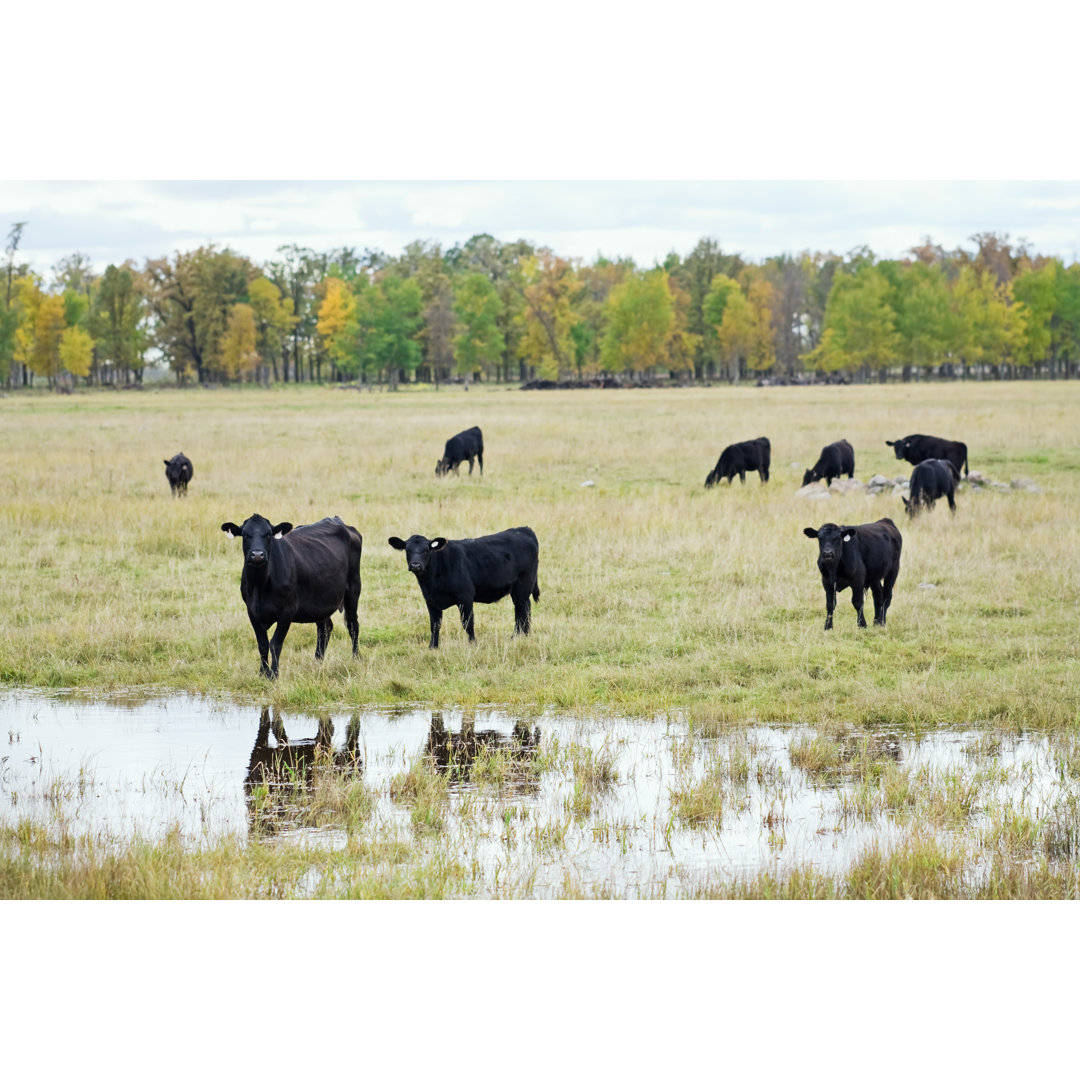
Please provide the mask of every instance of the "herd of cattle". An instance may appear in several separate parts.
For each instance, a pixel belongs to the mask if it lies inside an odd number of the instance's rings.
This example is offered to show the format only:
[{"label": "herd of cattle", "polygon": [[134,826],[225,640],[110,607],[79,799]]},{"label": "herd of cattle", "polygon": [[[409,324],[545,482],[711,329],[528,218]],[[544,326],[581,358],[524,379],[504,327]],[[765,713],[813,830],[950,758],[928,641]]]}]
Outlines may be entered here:
[{"label": "herd of cattle", "polygon": [[[343,611],[354,654],[358,654],[361,534],[335,515],[310,525],[275,524],[255,513],[240,525],[225,521],[221,530],[243,541],[241,592],[258,646],[263,676],[277,677],[281,649],[292,623],[315,623],[317,631],[316,659],[322,659],[330,637],[332,614]],[[456,605],[470,642],[475,642],[473,606],[512,597],[516,633],[530,633],[532,600],[539,600],[538,570],[539,542],[532,528],[520,527],[473,539],[451,540],[414,535],[406,539],[389,537],[390,546],[405,553],[407,570],[415,576],[429,613],[431,649],[438,648],[443,612]],[[863,611],[864,591],[869,588],[874,602],[874,624],[885,625],[899,566],[903,538],[893,521],[885,517],[876,522],[853,526],[830,524],[802,530],[820,546],[817,563],[826,597],[826,631],[832,627],[837,592],[850,588],[859,628],[867,626]],[[943,497],[955,512],[954,493],[962,465],[967,475],[967,447],[962,443],[930,436],[916,435],[888,442],[898,459],[911,463],[910,497],[903,500],[909,517]],[[766,437],[726,446],[706,480],[705,487],[756,471],[764,484],[769,478],[771,447]],[[475,458],[483,474],[483,436],[478,426],[447,439],[435,476],[444,477],[467,459],[471,475]],[[854,450],[846,439],[824,446],[816,464],[804,474],[803,485],[854,474]],[[182,452],[164,463],[173,496],[185,495],[193,473],[192,463]]]}]

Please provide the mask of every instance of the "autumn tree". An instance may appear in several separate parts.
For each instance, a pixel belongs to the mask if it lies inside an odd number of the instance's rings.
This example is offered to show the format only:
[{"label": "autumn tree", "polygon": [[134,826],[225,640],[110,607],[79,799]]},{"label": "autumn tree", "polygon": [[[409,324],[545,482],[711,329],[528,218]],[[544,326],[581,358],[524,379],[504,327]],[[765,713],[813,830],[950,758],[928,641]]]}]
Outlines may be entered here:
[{"label": "autumn tree", "polygon": [[279,378],[279,362],[284,360],[290,333],[295,322],[292,297],[282,295],[278,286],[267,277],[260,275],[251,282],[248,289],[248,301],[254,313],[256,329],[256,349],[259,354],[264,373],[264,382],[273,371],[274,379]]},{"label": "autumn tree", "polygon": [[93,319],[101,363],[110,365],[118,378],[141,380],[148,335],[143,325],[149,308],[139,285],[139,276],[133,265],[128,261],[121,266],[109,265],[101,278],[95,295]]},{"label": "autumn tree", "polygon": [[675,308],[666,270],[657,269],[643,274],[630,274],[610,292],[607,307],[607,323],[601,345],[601,363],[606,370],[613,372],[628,370],[639,376],[659,365],[666,365],[670,362],[669,346],[675,320]]},{"label": "autumn tree", "polygon": [[525,362],[535,368],[540,378],[556,380],[563,374],[572,372],[574,351],[571,332],[579,317],[573,307],[573,301],[580,287],[572,261],[557,256],[549,249],[541,248],[534,254],[520,258],[514,282],[525,303],[523,314],[524,333],[519,346],[519,354]]},{"label": "autumn tree", "polygon": [[255,313],[249,304],[237,303],[229,310],[225,332],[223,334],[215,367],[227,380],[237,380],[251,375],[261,361],[256,346],[256,326]]}]

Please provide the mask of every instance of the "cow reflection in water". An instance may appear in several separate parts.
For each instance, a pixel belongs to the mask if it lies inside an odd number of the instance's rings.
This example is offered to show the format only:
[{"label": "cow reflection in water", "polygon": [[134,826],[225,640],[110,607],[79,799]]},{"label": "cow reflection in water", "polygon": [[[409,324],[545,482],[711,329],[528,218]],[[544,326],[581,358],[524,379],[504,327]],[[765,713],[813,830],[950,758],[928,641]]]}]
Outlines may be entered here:
[{"label": "cow reflection in water", "polygon": [[468,782],[472,779],[473,767],[486,761],[504,763],[510,767],[497,778],[499,782],[522,793],[536,788],[538,780],[533,771],[525,767],[535,754],[540,742],[540,727],[531,728],[522,720],[516,720],[511,734],[492,729],[476,731],[475,718],[467,717],[463,720],[461,733],[453,733],[446,729],[441,712],[433,712],[425,753],[439,771],[447,772],[451,781]]},{"label": "cow reflection in water", "polygon": [[[362,760],[358,747],[360,725],[358,714],[348,724],[344,746],[338,750],[333,747],[334,724],[328,717],[320,717],[315,738],[289,740],[280,714],[263,707],[255,743],[252,750],[244,785],[250,823],[253,829],[273,833],[284,827],[299,827],[305,824],[305,811],[314,802],[317,778],[330,776],[359,778],[362,773]],[[275,745],[271,745],[270,735],[274,735]]]}]

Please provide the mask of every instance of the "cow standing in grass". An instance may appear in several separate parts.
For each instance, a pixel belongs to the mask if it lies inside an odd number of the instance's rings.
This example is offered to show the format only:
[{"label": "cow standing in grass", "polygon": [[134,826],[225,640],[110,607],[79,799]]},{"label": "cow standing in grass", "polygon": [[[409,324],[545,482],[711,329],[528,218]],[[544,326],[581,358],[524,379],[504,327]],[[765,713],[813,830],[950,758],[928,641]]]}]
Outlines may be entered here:
[{"label": "cow standing in grass", "polygon": [[803,530],[806,536],[819,541],[819,556],[817,562],[826,596],[827,613],[824,629],[831,631],[837,592],[850,587],[852,591],[852,604],[857,613],[857,624],[861,629],[867,626],[863,611],[864,591],[868,586],[873,596],[875,625],[885,625],[894,583],[898,574],[902,542],[901,534],[890,518],[884,518],[874,523],[855,526],[842,526],[827,522],[818,529],[808,527]]},{"label": "cow standing in grass", "polygon": [[[221,525],[222,531],[242,539],[244,560],[241,578],[241,593],[256,637],[261,660],[261,674],[273,679],[278,676],[280,651],[292,623],[316,623],[317,632],[315,659],[322,659],[332,631],[331,615],[342,610],[352,642],[353,656],[358,655],[358,602],[361,591],[360,568],[363,536],[336,516],[294,529],[289,521],[274,525],[258,513],[248,518],[240,527],[229,521]],[[273,639],[268,641],[268,628],[276,623]]]},{"label": "cow standing in grass", "polygon": [[929,459],[918,464],[912,472],[909,485],[910,499],[904,497],[903,502],[909,516],[914,518],[922,508],[932,509],[936,500],[942,497],[946,497],[951,511],[955,513],[955,487],[960,478],[959,471],[951,461],[940,459]]},{"label": "cow standing in grass", "polygon": [[707,476],[705,487],[710,488],[723,479],[727,479],[730,487],[735,475],[739,476],[741,483],[745,483],[745,473],[757,471],[763,484],[768,481],[771,456],[771,446],[767,437],[760,437],[756,439],[729,445],[722,452],[715,466]]},{"label": "cow standing in grass", "polygon": [[176,497],[186,495],[188,485],[193,476],[193,467],[191,462],[183,452],[176,454],[173,458],[164,460],[166,476],[169,482],[172,495]]},{"label": "cow standing in grass", "polygon": [[441,537],[431,539],[415,534],[406,541],[394,536],[387,540],[392,548],[405,551],[408,570],[415,575],[429,612],[431,649],[438,649],[443,610],[457,606],[470,643],[475,643],[473,605],[493,603],[508,595],[512,597],[515,613],[515,633],[528,634],[531,626],[531,598],[538,601],[538,540],[532,528],[519,527],[479,538],[448,541]]},{"label": "cow standing in grass", "polygon": [[929,459],[943,459],[952,463],[957,472],[963,467],[964,475],[968,475],[968,451],[965,443],[932,436],[916,434],[894,441],[886,440],[886,445],[892,446],[897,460],[905,460],[915,466]]},{"label": "cow standing in grass", "polygon": [[477,425],[454,436],[446,442],[443,456],[437,463],[435,473],[436,477],[444,477],[451,471],[457,474],[462,461],[469,460],[469,474],[472,475],[474,459],[478,461],[481,477],[483,473],[483,439],[481,430]]},{"label": "cow standing in grass", "polygon": [[833,480],[839,478],[845,473],[853,479],[855,466],[853,448],[847,440],[843,439],[823,447],[816,465],[804,473],[803,486],[825,479],[830,487]]}]

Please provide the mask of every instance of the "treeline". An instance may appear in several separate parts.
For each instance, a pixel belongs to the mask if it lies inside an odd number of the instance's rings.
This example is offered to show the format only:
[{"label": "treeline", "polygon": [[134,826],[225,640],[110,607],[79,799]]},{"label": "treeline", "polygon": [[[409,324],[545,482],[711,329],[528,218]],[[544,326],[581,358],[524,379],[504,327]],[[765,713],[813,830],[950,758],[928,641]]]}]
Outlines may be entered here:
[{"label": "treeline", "polygon": [[148,362],[164,362],[182,383],[362,381],[396,385],[403,380],[483,379],[493,381],[620,379],[799,379],[811,372],[843,374],[850,378],[1075,376],[1080,362],[1080,264],[1066,265],[991,232],[972,237],[973,248],[948,252],[928,240],[899,260],[878,259],[865,247],[844,255],[804,253],[749,262],[704,237],[686,257],[673,253],[653,269],[639,268],[629,259],[582,262],[524,242],[502,243],[484,233],[450,249],[415,241],[399,257],[345,247],[322,253],[290,244],[264,265],[213,246],[95,272],[88,257],[78,252],[55,265],[48,280],[16,260],[25,222],[9,231],[0,306],[0,382],[9,387],[73,382],[126,385],[140,382]]}]

